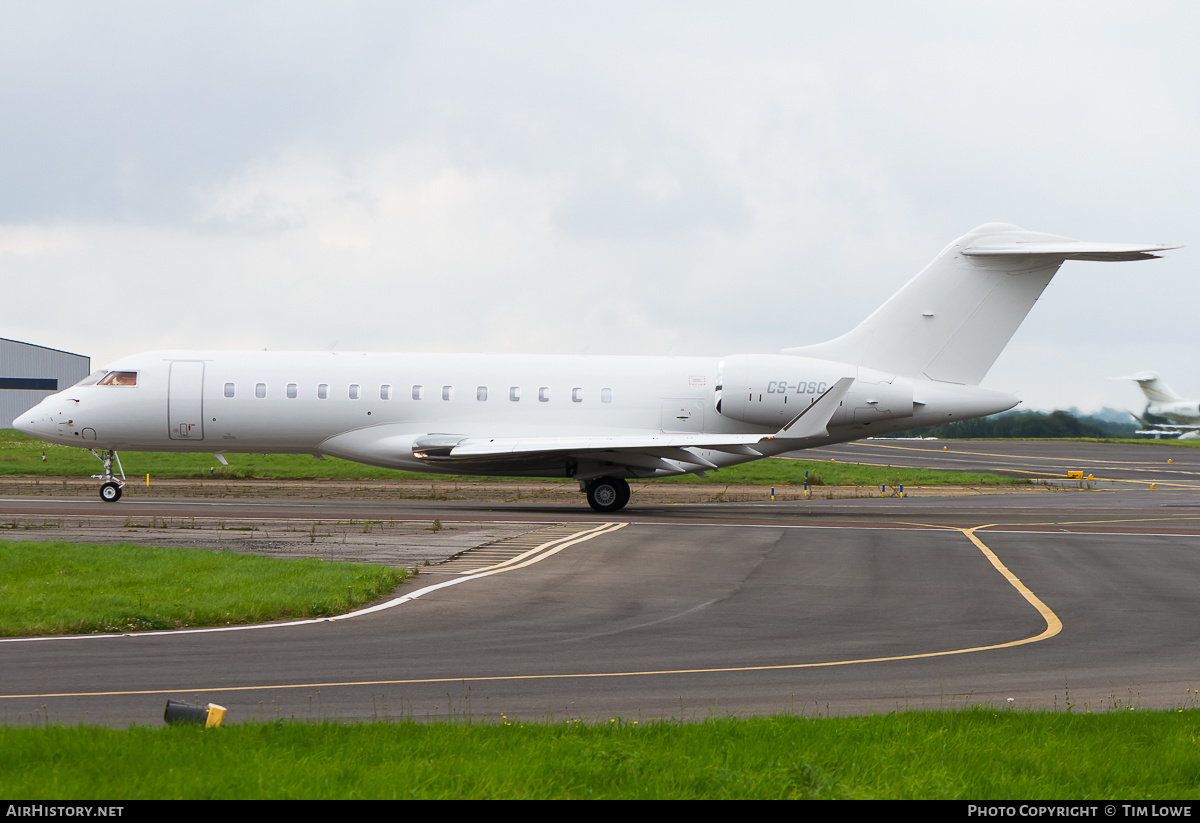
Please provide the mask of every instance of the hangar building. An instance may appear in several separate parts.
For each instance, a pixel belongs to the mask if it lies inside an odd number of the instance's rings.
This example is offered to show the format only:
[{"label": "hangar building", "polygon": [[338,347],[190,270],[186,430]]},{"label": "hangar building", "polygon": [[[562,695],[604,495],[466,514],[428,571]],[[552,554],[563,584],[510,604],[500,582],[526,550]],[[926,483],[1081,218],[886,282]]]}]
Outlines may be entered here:
[{"label": "hangar building", "polygon": [[90,358],[84,356],[11,340],[0,338],[0,428],[10,428],[15,417],[34,406],[47,396],[77,383],[90,373]]}]

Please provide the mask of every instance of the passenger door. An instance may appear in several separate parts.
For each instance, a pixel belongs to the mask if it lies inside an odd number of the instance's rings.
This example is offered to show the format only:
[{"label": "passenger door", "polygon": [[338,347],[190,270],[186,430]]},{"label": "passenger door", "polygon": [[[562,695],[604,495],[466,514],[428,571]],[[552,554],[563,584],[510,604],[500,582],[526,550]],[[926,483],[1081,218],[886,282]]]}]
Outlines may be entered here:
[{"label": "passenger door", "polygon": [[169,375],[168,408],[169,438],[173,440],[203,440],[203,393],[204,365],[203,361],[172,361]]}]

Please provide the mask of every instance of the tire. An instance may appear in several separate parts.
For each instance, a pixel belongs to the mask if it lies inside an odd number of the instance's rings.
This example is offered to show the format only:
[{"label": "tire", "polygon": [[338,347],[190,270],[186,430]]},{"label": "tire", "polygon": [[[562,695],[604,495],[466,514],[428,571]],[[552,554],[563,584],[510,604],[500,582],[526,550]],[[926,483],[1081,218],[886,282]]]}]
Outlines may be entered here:
[{"label": "tire", "polygon": [[624,507],[630,499],[630,490],[627,482],[622,478],[602,477],[589,482],[586,489],[587,501],[592,509],[601,513],[616,511]]},{"label": "tire", "polygon": [[108,502],[116,502],[122,497],[122,488],[118,483],[110,481],[103,484],[100,488],[100,496],[103,501]]}]

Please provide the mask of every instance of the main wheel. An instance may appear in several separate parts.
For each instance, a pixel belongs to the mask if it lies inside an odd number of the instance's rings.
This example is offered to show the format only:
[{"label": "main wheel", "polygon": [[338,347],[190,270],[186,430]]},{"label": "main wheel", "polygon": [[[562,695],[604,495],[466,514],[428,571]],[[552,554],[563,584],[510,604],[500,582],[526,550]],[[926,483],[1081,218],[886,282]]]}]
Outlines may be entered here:
[{"label": "main wheel", "polygon": [[631,493],[627,482],[622,478],[602,477],[588,482],[586,489],[586,494],[589,505],[597,512],[609,512],[621,509],[628,503]]},{"label": "main wheel", "polygon": [[100,488],[100,498],[106,502],[115,502],[120,499],[122,492],[122,488],[117,482],[110,481],[104,483]]}]

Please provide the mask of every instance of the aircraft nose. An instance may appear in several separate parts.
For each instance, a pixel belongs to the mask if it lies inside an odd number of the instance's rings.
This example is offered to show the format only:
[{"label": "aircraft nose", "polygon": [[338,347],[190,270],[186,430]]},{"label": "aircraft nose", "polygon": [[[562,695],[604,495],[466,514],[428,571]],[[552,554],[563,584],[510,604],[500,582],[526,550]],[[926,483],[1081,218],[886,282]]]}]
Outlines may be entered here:
[{"label": "aircraft nose", "polygon": [[36,438],[45,431],[48,421],[46,415],[42,413],[40,404],[23,413],[12,421],[12,428],[22,433]]},{"label": "aircraft nose", "polygon": [[43,402],[17,417],[12,423],[12,428],[22,433],[35,438],[45,440],[55,440],[62,427],[58,418]]}]

